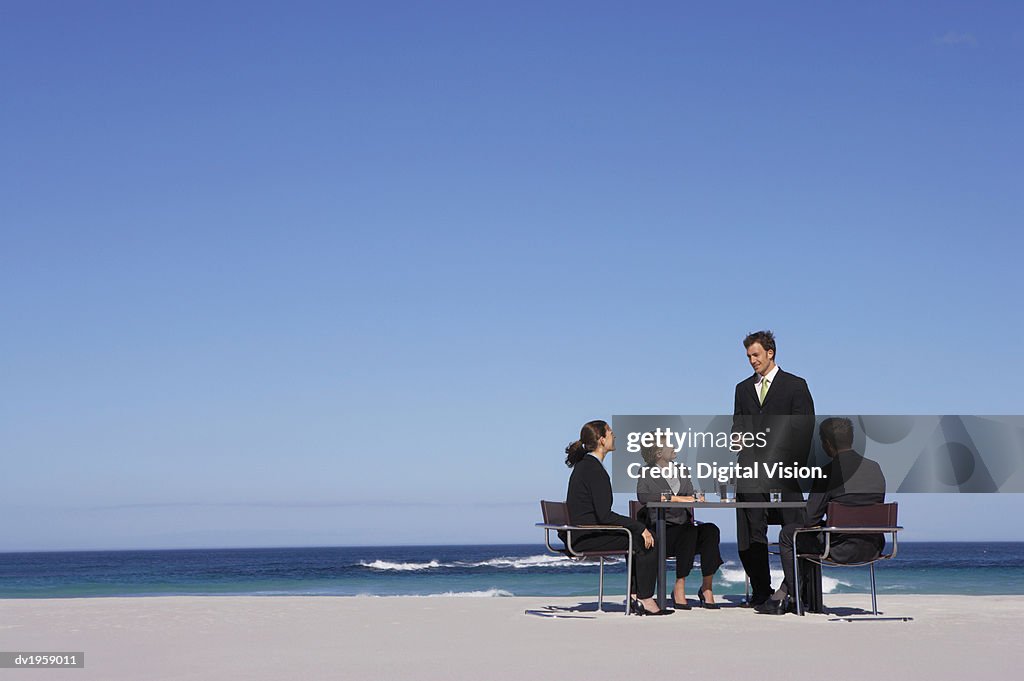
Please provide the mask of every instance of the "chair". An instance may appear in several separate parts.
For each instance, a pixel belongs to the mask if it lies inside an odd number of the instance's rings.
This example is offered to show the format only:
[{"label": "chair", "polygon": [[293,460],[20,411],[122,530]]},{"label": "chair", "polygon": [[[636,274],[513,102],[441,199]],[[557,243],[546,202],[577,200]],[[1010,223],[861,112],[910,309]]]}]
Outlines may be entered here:
[{"label": "chair", "polygon": [[[569,515],[567,503],[547,501],[541,500],[543,522],[535,525],[545,530],[545,542],[547,549],[553,553],[563,554],[572,559],[583,560],[590,558],[598,558],[600,563],[599,576],[598,610],[603,612],[604,563],[606,557],[617,556],[625,556],[627,569],[627,606],[625,610],[627,617],[630,613],[629,598],[632,583],[633,547],[632,534],[628,529],[620,526],[592,525],[582,526],[573,524]],[[577,551],[572,546],[572,536],[570,530],[605,531],[624,531],[629,539],[627,548],[613,551]],[[556,548],[551,545],[550,531],[565,531],[564,548]]]},{"label": "chair", "polygon": [[[898,550],[897,533],[904,528],[897,525],[897,503],[883,503],[860,506],[850,506],[830,501],[826,511],[827,527],[797,528],[793,535],[794,554],[794,574],[799,575],[799,563],[801,559],[811,561],[823,566],[840,567],[855,567],[868,565],[870,569],[870,582],[872,602],[872,614],[878,616],[876,591],[875,562],[894,558]],[[840,563],[830,557],[832,546],[831,542],[832,534],[880,534],[891,534],[892,552],[887,554],[883,551],[869,560],[853,563]],[[801,554],[796,548],[799,535],[811,532],[824,534],[824,546],[821,554]],[[796,607],[798,615],[804,615],[799,588],[796,588]]]}]

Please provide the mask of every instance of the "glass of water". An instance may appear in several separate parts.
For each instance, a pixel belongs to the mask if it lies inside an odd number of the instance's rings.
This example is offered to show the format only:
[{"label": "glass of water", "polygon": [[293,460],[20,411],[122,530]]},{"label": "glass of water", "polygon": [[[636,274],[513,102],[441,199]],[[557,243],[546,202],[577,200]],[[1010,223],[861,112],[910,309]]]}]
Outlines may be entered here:
[{"label": "glass of water", "polygon": [[770,503],[780,503],[782,500],[782,490],[777,488],[770,490]]}]

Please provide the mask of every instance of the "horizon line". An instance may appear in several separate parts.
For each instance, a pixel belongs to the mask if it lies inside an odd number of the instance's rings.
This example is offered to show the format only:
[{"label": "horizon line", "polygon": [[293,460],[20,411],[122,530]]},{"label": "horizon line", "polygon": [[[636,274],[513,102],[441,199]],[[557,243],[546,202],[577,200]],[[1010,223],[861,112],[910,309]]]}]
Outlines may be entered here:
[{"label": "horizon line", "polygon": [[[463,543],[459,544],[443,543],[403,544],[315,545],[244,546],[205,547],[200,546],[186,547],[113,548],[55,549],[36,549],[14,550],[0,549],[0,555],[39,553],[147,552],[178,551],[239,551],[262,550],[311,549],[363,549],[396,548],[413,548],[496,547],[529,546],[545,547],[544,542],[515,542],[513,543]],[[965,540],[957,539],[945,539],[941,540],[902,540],[901,544],[1024,544],[1024,539]],[[722,541],[721,545],[735,545],[737,541]]]}]

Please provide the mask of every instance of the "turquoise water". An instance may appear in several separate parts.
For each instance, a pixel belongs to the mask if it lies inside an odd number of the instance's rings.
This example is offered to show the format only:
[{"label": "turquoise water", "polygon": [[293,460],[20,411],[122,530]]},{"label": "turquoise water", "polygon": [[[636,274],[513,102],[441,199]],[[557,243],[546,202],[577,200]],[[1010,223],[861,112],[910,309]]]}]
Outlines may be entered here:
[{"label": "turquoise water", "polygon": [[[574,596],[595,594],[598,565],[578,563],[547,553],[542,545],[496,545],[480,546],[349,547],[33,553],[0,553],[0,598],[31,598],[178,595],[359,595]],[[1024,594],[1024,542],[1006,543],[901,543],[897,558],[877,565],[879,593]],[[825,569],[823,587],[826,593],[868,592],[867,568]],[[726,564],[716,577],[716,593],[743,594],[744,582],[734,543],[721,545]],[[622,593],[625,567],[620,560],[606,567],[611,593]],[[781,582],[781,568],[775,560],[773,583]],[[694,585],[699,575],[691,573]]]}]

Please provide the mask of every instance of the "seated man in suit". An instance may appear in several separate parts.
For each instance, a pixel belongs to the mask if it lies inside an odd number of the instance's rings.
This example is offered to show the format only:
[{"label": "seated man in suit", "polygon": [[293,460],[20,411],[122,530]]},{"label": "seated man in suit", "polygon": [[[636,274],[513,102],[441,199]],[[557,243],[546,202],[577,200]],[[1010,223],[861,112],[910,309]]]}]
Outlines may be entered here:
[{"label": "seated man in suit", "polygon": [[[784,583],[764,604],[755,608],[760,614],[786,614],[790,599],[798,586],[793,563],[794,553],[793,534],[798,527],[816,527],[828,524],[825,516],[828,503],[834,501],[851,507],[885,503],[885,478],[878,463],[862,456],[853,449],[853,423],[847,418],[828,418],[820,424],[819,433],[823,449],[832,460],[823,469],[825,477],[815,483],[807,502],[805,521],[801,524],[788,524],[781,530],[779,539],[781,559],[785,577]],[[832,534],[830,556],[837,563],[854,563],[869,560],[878,555],[884,546],[884,534],[841,534]],[[821,533],[802,533],[799,537],[799,553],[819,553],[825,548]]]}]

